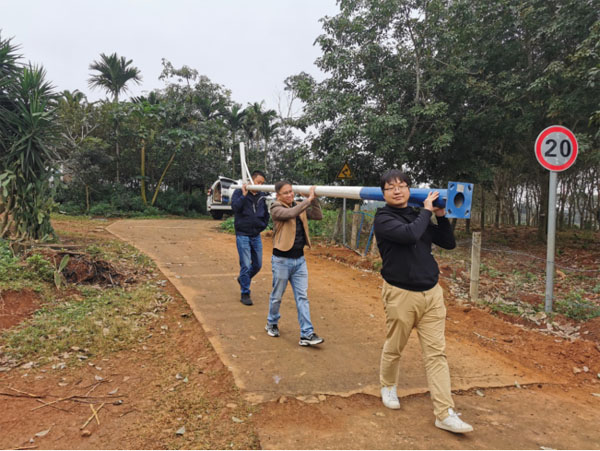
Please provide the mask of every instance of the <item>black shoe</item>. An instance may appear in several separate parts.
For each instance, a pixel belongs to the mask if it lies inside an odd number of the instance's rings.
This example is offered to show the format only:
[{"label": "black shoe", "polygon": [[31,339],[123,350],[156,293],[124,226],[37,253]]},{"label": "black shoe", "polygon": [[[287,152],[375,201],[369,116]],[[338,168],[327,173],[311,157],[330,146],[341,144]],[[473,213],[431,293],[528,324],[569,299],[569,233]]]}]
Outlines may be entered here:
[{"label": "black shoe", "polygon": [[324,342],[324,339],[320,337],[315,333],[313,332],[310,336],[306,337],[301,337],[299,343],[300,346],[307,346],[316,345],[320,344]]},{"label": "black shoe", "polygon": [[264,327],[267,332],[269,336],[274,337],[279,337],[280,335],[279,328],[278,330],[278,325],[274,324],[275,325],[268,324]]},{"label": "black shoe", "polygon": [[250,294],[242,294],[241,297],[240,302],[245,305],[249,306],[253,305],[253,303],[250,297]]}]

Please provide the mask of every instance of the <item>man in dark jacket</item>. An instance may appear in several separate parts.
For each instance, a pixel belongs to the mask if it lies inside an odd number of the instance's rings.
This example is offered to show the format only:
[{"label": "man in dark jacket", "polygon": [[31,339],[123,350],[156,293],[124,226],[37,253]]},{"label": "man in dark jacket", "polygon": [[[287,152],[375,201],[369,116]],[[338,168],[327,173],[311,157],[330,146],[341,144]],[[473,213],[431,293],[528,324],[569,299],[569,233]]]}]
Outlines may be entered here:
[{"label": "man in dark jacket", "polygon": [[[422,350],[430,394],[434,405],[435,426],[456,433],[471,432],[473,428],[459,418],[452,399],[449,370],[445,352],[445,322],[446,312],[442,287],[438,284],[439,268],[432,254],[432,243],[446,249],[453,249],[456,245],[452,228],[443,209],[433,205],[440,193],[432,190],[424,201],[424,208],[419,210],[408,206],[411,183],[409,177],[399,170],[392,169],[381,176],[381,188],[387,205],[376,212],[374,227],[377,242],[383,263],[381,273],[384,280],[382,296],[386,317],[387,334],[381,357],[380,376],[381,393],[383,404],[390,409],[400,409],[396,390],[400,357],[412,330],[416,327]],[[430,220],[435,214],[437,225]]]},{"label": "man in dark jacket", "polygon": [[[232,197],[232,209],[234,213],[234,223],[240,267],[240,273],[237,279],[241,289],[241,303],[248,306],[253,305],[250,295],[250,288],[251,280],[260,270],[262,266],[262,243],[260,233],[267,227],[269,219],[269,213],[266,203],[266,193],[250,191],[246,189],[247,184],[243,184],[242,189],[236,189]],[[256,170],[251,175],[253,185],[261,185],[265,183],[265,176],[263,172]]]}]

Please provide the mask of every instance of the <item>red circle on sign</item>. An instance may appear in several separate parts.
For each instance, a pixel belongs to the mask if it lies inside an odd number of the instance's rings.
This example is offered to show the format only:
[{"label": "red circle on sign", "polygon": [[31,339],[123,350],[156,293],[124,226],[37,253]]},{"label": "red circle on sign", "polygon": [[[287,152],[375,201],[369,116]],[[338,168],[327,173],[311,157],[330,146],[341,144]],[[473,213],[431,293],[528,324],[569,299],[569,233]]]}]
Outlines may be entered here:
[{"label": "red circle on sign", "polygon": [[[575,162],[578,151],[578,143],[573,133],[565,127],[561,126],[550,126],[542,131],[536,140],[535,149],[536,157],[539,163],[545,168],[551,171],[559,172],[567,169]],[[572,146],[572,154],[568,161],[560,165],[555,165],[545,160],[542,154],[542,145],[546,137],[552,133],[561,133],[567,136]]]}]

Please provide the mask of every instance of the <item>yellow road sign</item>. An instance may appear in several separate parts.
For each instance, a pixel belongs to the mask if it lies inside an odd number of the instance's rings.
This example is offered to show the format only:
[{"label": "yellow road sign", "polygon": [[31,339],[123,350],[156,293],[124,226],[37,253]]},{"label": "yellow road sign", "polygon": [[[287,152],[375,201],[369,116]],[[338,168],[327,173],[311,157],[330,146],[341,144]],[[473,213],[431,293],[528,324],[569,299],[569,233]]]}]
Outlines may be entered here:
[{"label": "yellow road sign", "polygon": [[344,163],[344,165],[340,171],[339,172],[336,178],[339,179],[352,179],[353,177],[352,172],[348,164],[349,163]]}]

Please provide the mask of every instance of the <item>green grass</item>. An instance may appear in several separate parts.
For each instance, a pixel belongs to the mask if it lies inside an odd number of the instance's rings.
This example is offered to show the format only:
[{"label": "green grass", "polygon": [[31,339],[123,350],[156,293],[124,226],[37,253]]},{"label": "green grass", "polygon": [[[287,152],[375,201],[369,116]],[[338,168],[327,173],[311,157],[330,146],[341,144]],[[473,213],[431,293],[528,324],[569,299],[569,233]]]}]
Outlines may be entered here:
[{"label": "green grass", "polygon": [[[111,262],[126,274],[136,274],[146,282],[132,283],[125,287],[102,287],[98,285],[68,284],[60,291],[54,285],[55,266],[41,254],[33,254],[24,260],[13,256],[6,242],[0,241],[0,289],[17,291],[27,289],[37,292],[44,306],[31,317],[17,326],[3,331],[0,335],[0,352],[20,361],[49,361],[74,347],[85,349],[88,356],[129,348],[142,341],[147,333],[145,325],[158,319],[158,314],[171,299],[146,277],[155,270],[154,262],[132,246],[114,241],[97,241],[86,248],[89,258]],[[76,362],[76,356],[72,353],[69,361]]]},{"label": "green grass", "polygon": [[[128,348],[137,344],[146,334],[145,324],[157,317],[157,312],[162,310],[171,297],[160,293],[155,285],[147,283],[128,291],[118,288],[82,287],[79,295],[73,295],[63,299],[53,298],[31,318],[17,327],[5,331],[1,336],[4,352],[19,360],[42,360],[68,351],[73,347],[84,349],[89,356]],[[71,355],[71,361],[75,361],[77,356]]]},{"label": "green grass", "polygon": [[514,315],[519,315],[523,312],[518,306],[513,304],[495,303],[486,303],[493,312],[500,312],[505,314]]},{"label": "green grass", "polygon": [[579,321],[585,321],[600,316],[600,305],[599,305],[584,298],[585,294],[585,291],[581,289],[570,291],[563,299],[556,299],[553,305],[553,309],[555,313],[562,314],[567,317]]},{"label": "green grass", "polygon": [[503,275],[502,271],[497,270],[494,268],[485,264],[486,263],[481,263],[480,267],[480,271],[481,273],[485,273],[491,277],[499,277]]}]

